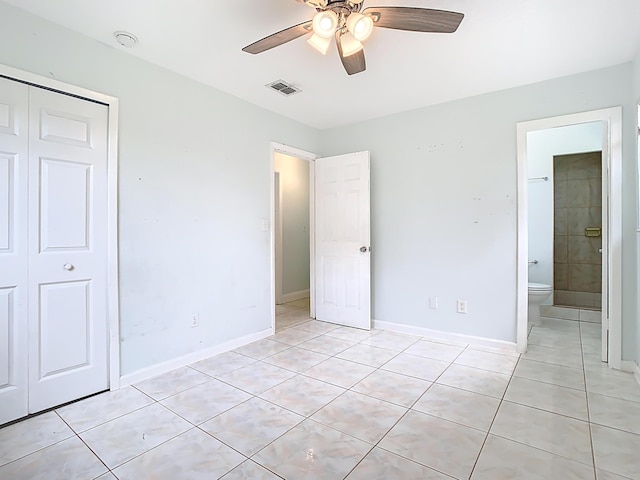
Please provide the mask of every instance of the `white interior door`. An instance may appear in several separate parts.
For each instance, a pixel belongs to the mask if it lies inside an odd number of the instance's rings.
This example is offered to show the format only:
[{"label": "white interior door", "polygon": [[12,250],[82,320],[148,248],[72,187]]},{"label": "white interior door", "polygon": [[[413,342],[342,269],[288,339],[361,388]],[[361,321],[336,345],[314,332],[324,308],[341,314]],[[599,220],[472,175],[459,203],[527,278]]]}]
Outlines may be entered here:
[{"label": "white interior door", "polygon": [[316,280],[315,284],[316,318],[320,320],[365,329],[371,329],[370,296],[370,173],[369,152],[365,151],[346,155],[315,159],[315,172],[316,222],[315,226],[316,242]]},{"label": "white interior door", "polygon": [[29,88],[30,139],[29,149],[29,412],[35,412],[103,390],[108,389],[107,248],[107,168],[108,106],[37,88]]},{"label": "white interior door", "polygon": [[27,268],[28,264],[27,237],[27,215],[28,117],[28,86],[0,77],[0,424],[24,416],[28,413],[27,388],[28,379],[27,360]]}]

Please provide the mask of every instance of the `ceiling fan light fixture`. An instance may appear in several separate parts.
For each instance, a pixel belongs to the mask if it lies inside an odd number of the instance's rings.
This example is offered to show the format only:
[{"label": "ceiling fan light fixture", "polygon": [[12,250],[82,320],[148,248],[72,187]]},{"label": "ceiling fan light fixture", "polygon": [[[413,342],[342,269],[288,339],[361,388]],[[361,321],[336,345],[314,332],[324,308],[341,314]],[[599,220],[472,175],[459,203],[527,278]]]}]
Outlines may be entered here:
[{"label": "ceiling fan light fixture", "polygon": [[332,37],[335,32],[337,28],[339,19],[337,14],[330,10],[318,12],[314,17],[312,25],[314,33],[319,36],[324,38],[328,38]]},{"label": "ceiling fan light fixture", "polygon": [[450,11],[416,7],[389,6],[362,8],[363,0],[297,0],[316,9],[313,17],[303,22],[267,36],[241,49],[248,54],[258,54],[279,46],[301,37],[306,36],[309,43],[323,54],[327,52],[331,36],[336,38],[338,54],[344,68],[349,76],[366,71],[366,61],[362,42],[367,39],[374,27],[386,28],[405,31],[431,33],[455,33],[464,17],[462,13]]},{"label": "ceiling fan light fixture", "polygon": [[326,38],[318,35],[314,33],[307,41],[307,42],[322,54],[326,55],[327,52],[330,45],[331,39],[330,37]]},{"label": "ceiling fan light fixture", "polygon": [[351,33],[346,32],[341,35],[340,39],[343,55],[345,57],[347,57],[359,52],[359,51],[363,50],[363,46],[361,42],[356,39]]},{"label": "ceiling fan light fixture", "polygon": [[352,12],[349,16],[346,23],[348,31],[353,35],[356,40],[361,41],[365,41],[372,34],[374,23],[372,18],[356,12]]}]

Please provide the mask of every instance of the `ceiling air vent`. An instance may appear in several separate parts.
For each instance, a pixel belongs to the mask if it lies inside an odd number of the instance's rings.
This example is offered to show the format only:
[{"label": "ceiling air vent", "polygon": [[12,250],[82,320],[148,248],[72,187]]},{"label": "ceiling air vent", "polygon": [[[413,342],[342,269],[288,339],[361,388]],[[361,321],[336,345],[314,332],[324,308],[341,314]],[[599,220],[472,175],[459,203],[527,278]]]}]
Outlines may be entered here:
[{"label": "ceiling air vent", "polygon": [[286,82],[282,80],[278,80],[266,85],[267,87],[280,93],[286,96],[290,96],[294,94],[299,93],[301,90]]}]

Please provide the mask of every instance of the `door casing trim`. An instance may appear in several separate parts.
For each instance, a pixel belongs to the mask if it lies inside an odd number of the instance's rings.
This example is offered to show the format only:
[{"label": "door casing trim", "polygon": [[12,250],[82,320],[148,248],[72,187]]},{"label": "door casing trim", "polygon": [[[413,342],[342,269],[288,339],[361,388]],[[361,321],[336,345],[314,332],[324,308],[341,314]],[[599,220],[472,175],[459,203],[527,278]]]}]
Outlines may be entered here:
[{"label": "door casing trim", "polygon": [[622,341],[621,333],[622,303],[622,106],[609,108],[547,118],[517,123],[517,246],[516,291],[517,295],[516,316],[517,347],[519,352],[525,352],[527,348],[528,266],[528,231],[527,132],[600,121],[607,125],[603,146],[603,156],[607,155],[608,174],[607,179],[609,199],[607,262],[609,275],[608,288],[609,319],[608,354],[610,368],[622,369]]}]

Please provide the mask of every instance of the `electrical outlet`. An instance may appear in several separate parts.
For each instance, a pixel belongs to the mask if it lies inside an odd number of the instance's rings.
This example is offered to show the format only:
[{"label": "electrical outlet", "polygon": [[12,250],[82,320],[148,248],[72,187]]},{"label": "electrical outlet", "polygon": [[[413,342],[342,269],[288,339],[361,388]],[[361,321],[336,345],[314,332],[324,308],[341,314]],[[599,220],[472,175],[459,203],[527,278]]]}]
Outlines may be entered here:
[{"label": "electrical outlet", "polygon": [[195,313],[193,314],[191,314],[191,319],[190,326],[193,327],[198,327],[199,325],[199,314]]},{"label": "electrical outlet", "polygon": [[466,314],[467,312],[467,301],[464,299],[458,299],[457,302],[457,313]]},{"label": "electrical outlet", "polygon": [[429,308],[434,310],[438,309],[438,297],[433,296],[435,297],[429,297]]}]

